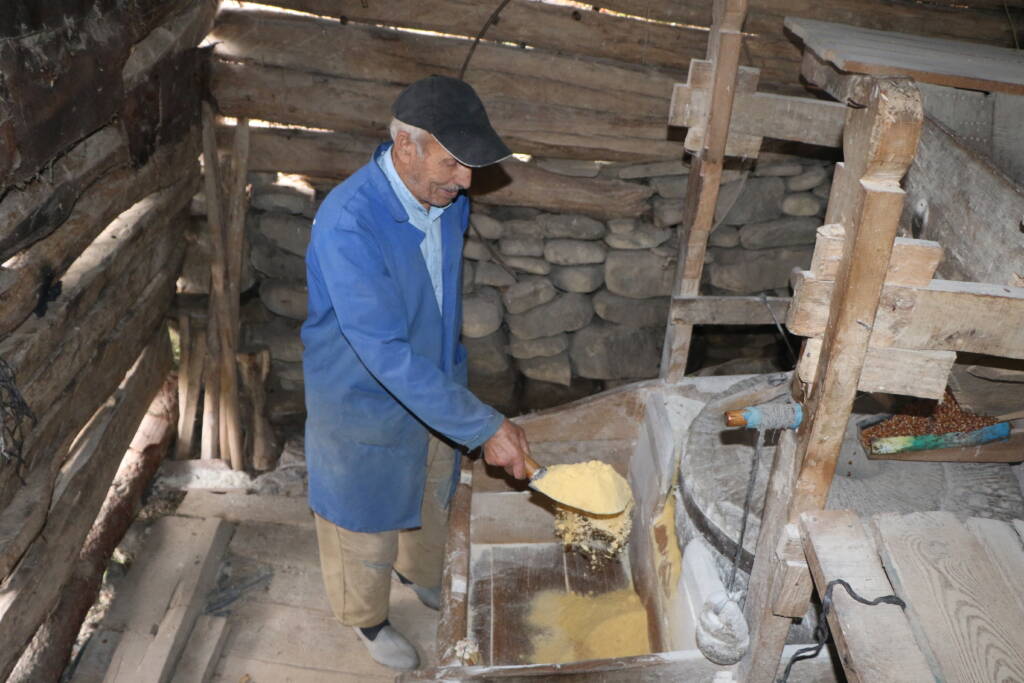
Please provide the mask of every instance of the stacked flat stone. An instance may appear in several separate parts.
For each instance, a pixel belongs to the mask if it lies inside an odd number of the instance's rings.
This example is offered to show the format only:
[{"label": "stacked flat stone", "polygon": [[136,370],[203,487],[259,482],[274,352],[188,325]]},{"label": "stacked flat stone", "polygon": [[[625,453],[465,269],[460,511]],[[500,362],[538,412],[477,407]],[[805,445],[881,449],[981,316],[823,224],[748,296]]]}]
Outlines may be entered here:
[{"label": "stacked flat stone", "polygon": [[[677,160],[624,165],[539,158],[536,163],[549,171],[585,178],[610,178],[648,185],[654,190],[646,214],[602,220],[587,215],[552,213],[529,207],[496,206],[475,202],[463,254],[463,342],[468,350],[471,387],[482,399],[508,412],[544,407],[580,397],[610,386],[657,376],[679,250],[679,231],[687,189],[687,164]],[[820,161],[788,157],[742,170],[725,171],[707,254],[702,294],[786,294],[791,269],[809,265],[817,228],[821,225],[830,187],[831,165]],[[242,333],[243,348],[270,348],[273,363],[268,390],[301,407],[302,385],[300,327],[306,312],[305,253],[317,204],[313,188],[305,182],[276,174],[252,173],[253,195],[247,225],[248,258],[242,288],[259,296],[246,305]],[[726,368],[748,371],[774,352],[777,341],[761,331],[752,334],[711,332],[707,363],[732,362]],[[204,251],[200,239],[190,249],[182,280],[199,282],[209,266],[191,256]],[[202,209],[202,196],[193,204]]]}]

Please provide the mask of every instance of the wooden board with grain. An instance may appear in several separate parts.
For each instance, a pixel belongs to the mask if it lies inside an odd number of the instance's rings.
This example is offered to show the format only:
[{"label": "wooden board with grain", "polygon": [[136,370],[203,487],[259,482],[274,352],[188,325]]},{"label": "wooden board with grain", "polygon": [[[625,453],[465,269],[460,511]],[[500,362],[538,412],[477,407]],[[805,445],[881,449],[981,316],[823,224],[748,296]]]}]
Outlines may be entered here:
[{"label": "wooden board with grain", "polygon": [[905,515],[880,515],[874,518],[881,557],[897,594],[905,600],[916,638],[938,678],[951,681],[1024,680],[1024,630],[1020,629],[1021,613],[1016,601],[1008,598],[1013,593],[999,568],[993,564],[983,546],[950,512],[922,512]]},{"label": "wooden board with grain", "polygon": [[693,296],[673,298],[670,320],[693,325],[771,325],[781,323],[785,320],[790,301],[789,297],[723,296]]},{"label": "wooden board with grain", "polygon": [[558,542],[505,545],[476,545],[473,551],[469,597],[469,634],[479,645],[482,665],[528,664],[534,650],[533,639],[538,636],[529,625],[531,600],[542,591],[572,592],[587,595],[594,595],[630,587],[631,581],[622,561],[611,562],[598,569],[592,569],[584,559],[566,551]]},{"label": "wooden board with grain", "polygon": [[[907,683],[914,681],[934,681],[933,675],[916,642],[905,613],[896,605],[867,606],[856,601],[838,584],[832,591],[832,609],[827,617],[848,681]],[[892,588],[878,559],[874,544],[854,512],[828,510],[802,514],[800,521],[804,547],[819,595],[823,593],[831,580],[840,579],[847,581],[858,594],[869,600],[893,593]]]},{"label": "wooden board with grain", "polygon": [[903,75],[928,83],[978,90],[1024,94],[1024,56],[1014,50],[977,43],[958,41],[871,29],[789,16],[785,22],[786,28],[802,39],[806,47],[844,71],[882,76]]}]

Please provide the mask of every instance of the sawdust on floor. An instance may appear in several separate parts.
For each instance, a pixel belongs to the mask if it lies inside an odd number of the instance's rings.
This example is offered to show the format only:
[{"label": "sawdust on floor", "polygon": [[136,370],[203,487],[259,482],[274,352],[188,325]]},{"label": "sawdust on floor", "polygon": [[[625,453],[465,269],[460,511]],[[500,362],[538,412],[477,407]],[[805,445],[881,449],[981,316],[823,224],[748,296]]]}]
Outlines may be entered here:
[{"label": "sawdust on floor", "polygon": [[598,460],[591,460],[581,463],[552,465],[545,468],[546,473],[532,481],[532,486],[551,498],[563,504],[597,515],[613,515],[621,512],[633,498],[628,482],[609,464]]},{"label": "sawdust on floor", "polygon": [[530,604],[528,623],[532,630],[531,641],[533,648],[529,663],[557,663],[627,656],[650,653],[646,611],[633,589],[623,589],[598,595],[588,596],[551,590],[536,594]]}]

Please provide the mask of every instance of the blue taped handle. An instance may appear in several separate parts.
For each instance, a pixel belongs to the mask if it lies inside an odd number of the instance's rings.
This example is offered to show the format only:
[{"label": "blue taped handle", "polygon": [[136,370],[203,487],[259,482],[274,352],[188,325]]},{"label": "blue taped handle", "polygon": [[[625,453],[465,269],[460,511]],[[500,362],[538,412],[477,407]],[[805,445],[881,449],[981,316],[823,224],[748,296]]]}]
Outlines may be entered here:
[{"label": "blue taped handle", "polygon": [[[744,408],[743,413],[747,428],[760,428],[764,423],[764,414],[760,408],[756,406]],[[777,428],[797,429],[802,422],[804,415],[802,405],[798,403],[792,404],[794,414],[792,423],[788,425],[765,425],[768,429]]]}]

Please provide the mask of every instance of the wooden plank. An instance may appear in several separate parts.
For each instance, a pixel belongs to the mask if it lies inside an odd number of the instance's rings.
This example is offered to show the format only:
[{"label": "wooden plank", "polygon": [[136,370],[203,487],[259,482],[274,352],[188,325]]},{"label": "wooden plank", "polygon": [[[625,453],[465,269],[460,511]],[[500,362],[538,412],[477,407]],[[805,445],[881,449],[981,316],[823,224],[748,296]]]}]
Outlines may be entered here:
[{"label": "wooden plank", "polygon": [[[638,426],[644,417],[643,396],[647,389],[660,384],[656,379],[645,382],[637,382],[619,387],[554,408],[518,417],[514,420],[526,430],[531,446],[537,443],[575,441],[632,440],[636,438]],[[565,419],[571,415],[571,420]]]},{"label": "wooden plank", "polygon": [[983,546],[948,512],[923,512],[906,515],[880,515],[874,518],[881,555],[890,579],[898,595],[904,599],[917,640],[937,677],[943,680],[980,681],[1024,679],[1024,632],[1019,628],[1020,612],[1015,600],[1008,600],[1011,591],[997,566],[991,563]]},{"label": "wooden plank", "polygon": [[[750,646],[746,654],[735,667],[736,680],[755,682],[773,679],[779,667],[782,652],[792,619],[774,614],[776,576],[780,574],[775,552],[788,519],[788,508],[800,463],[796,456],[797,443],[793,431],[785,430],[780,435],[769,477],[753,565],[748,584],[749,588],[744,604],[744,613],[750,632]],[[790,595],[789,605],[792,612],[796,608],[794,595]],[[811,595],[808,589],[804,599],[809,603]]]},{"label": "wooden plank", "polygon": [[[725,152],[727,156],[743,156],[744,147],[732,144],[732,137],[737,134],[798,142],[829,147],[840,147],[847,108],[843,104],[802,97],[795,97],[766,93],[737,92],[730,122],[730,139]],[[697,89],[691,83],[674,85],[669,114],[669,125],[688,127],[695,125],[706,115],[708,96],[706,91]]]},{"label": "wooden plank", "polygon": [[546,590],[565,590],[566,578],[563,562],[564,550],[560,542],[511,547],[491,546],[494,577],[501,578],[493,584],[492,618],[494,624],[492,664],[526,664],[533,653],[533,648],[528,621],[530,601],[534,595]]},{"label": "wooden plank", "polygon": [[549,543],[554,540],[554,506],[544,495],[530,491],[502,493],[475,493],[473,497],[472,514],[469,524],[471,544],[506,544]]},{"label": "wooden plank", "polygon": [[[828,614],[828,623],[848,680],[852,682],[879,682],[908,683],[912,681],[934,681],[934,676],[916,643],[906,615],[898,606],[885,604],[869,606],[856,602],[840,585],[832,590],[832,609]],[[878,559],[874,544],[854,512],[829,510],[801,514],[800,521],[804,547],[819,594],[823,593],[831,580],[844,579],[860,595],[869,600],[894,592]]]},{"label": "wooden plank", "polygon": [[844,257],[838,272],[819,362],[822,366],[805,409],[807,416],[801,428],[798,457],[803,463],[790,508],[791,520],[799,513],[824,508],[865,358],[896,233],[904,194],[898,183],[912,159],[923,117],[919,92],[907,81],[881,80],[874,87],[866,107],[849,111],[844,138],[846,182],[833,192],[850,192],[853,219],[847,224]]},{"label": "wooden plank", "polygon": [[296,568],[316,572],[320,567],[317,541],[313,525],[302,526],[251,522],[239,525],[230,545],[230,552],[236,555],[261,562],[276,568]]},{"label": "wooden plank", "polygon": [[954,41],[888,31],[882,31],[797,17],[788,17],[784,26],[804,41],[805,47],[826,58],[841,70],[880,76],[909,76],[926,83],[977,90],[1024,94],[1024,59],[1012,49],[994,47],[973,42]]},{"label": "wooden plank", "polygon": [[1024,546],[1020,537],[1012,525],[999,520],[974,517],[966,520],[966,527],[978,540],[988,554],[993,564],[998,567],[1017,601],[1019,612],[1024,613]]},{"label": "wooden plank", "polygon": [[188,547],[176,550],[189,560],[177,578],[174,592],[157,632],[148,646],[136,672],[125,672],[115,680],[124,682],[146,680],[164,683],[170,680],[178,660],[187,643],[194,624],[205,606],[206,596],[215,583],[221,564],[222,557],[234,530],[232,525],[218,519],[203,519],[196,524]]},{"label": "wooden plank", "polygon": [[770,325],[784,322],[790,302],[789,297],[768,297],[764,299],[760,297],[722,296],[694,296],[673,298],[670,319],[677,322],[693,325]]},{"label": "wooden plank", "polygon": [[441,613],[437,629],[436,646],[439,664],[461,664],[454,646],[469,634],[468,597],[470,574],[470,518],[472,510],[473,482],[473,463],[466,457],[461,460],[460,478],[451,502],[445,546],[445,558],[442,576]]},{"label": "wooden plank", "polygon": [[179,459],[188,459],[192,457],[196,432],[195,425],[200,397],[203,364],[206,356],[206,334],[205,325],[200,325],[198,320],[183,312],[179,317],[179,335],[181,351],[179,367],[179,418],[175,457]]},{"label": "wooden plank", "polygon": [[[256,128],[251,130],[249,167],[251,171],[291,173],[322,178],[345,178],[367,163],[380,138],[336,132],[322,132],[283,128]],[[218,125],[217,134],[218,145],[222,149],[228,149],[232,127]]]},{"label": "wooden plank", "polygon": [[807,608],[807,596],[813,589],[812,579],[802,546],[799,531],[796,525],[788,524],[783,527],[775,553],[778,575],[775,582],[777,589],[771,608],[774,615],[782,617],[804,618]]},{"label": "wooden plank", "polygon": [[197,619],[186,646],[171,679],[171,683],[207,683],[213,675],[227,636],[227,617],[201,615]]},{"label": "wooden plank", "polygon": [[[928,287],[943,256],[943,247],[937,242],[933,241],[896,237],[885,280],[886,284],[920,287]],[[810,270],[814,277],[821,280],[834,280],[842,257],[845,232],[841,224],[834,223],[818,227],[816,243]]]},{"label": "wooden plank", "polygon": [[40,294],[61,278],[70,266],[105,228],[125,210],[152,193],[172,186],[196,173],[197,138],[191,137],[178,143],[161,148],[146,165],[138,169],[121,167],[94,183],[77,201],[67,219],[45,239],[37,242],[6,262],[0,270],[0,335],[7,335],[22,323],[39,305]]},{"label": "wooden plank", "polygon": [[[560,6],[544,3],[519,3],[504,7],[499,20],[487,28],[486,38],[490,41],[511,42],[537,49],[561,52],[570,44],[576,54],[639,64],[663,66],[683,70],[690,58],[703,54],[704,35],[697,27],[675,27],[657,23],[644,23],[620,16],[594,11],[593,7]],[[391,0],[371,3],[335,2],[328,0],[274,0],[271,4],[323,16],[343,18],[347,21],[410,28],[471,37],[478,35],[494,8],[469,0],[429,0],[413,3]],[[473,61],[466,74],[474,79]]]},{"label": "wooden plank", "polygon": [[[737,90],[753,90],[753,78],[745,82],[738,81],[739,55],[743,42],[742,29],[747,10],[746,0],[716,0],[713,11],[714,21],[709,38],[707,56],[713,65],[713,76],[709,88],[710,98],[702,127],[704,131],[701,147],[691,163],[681,229],[688,237],[680,243],[672,297],[694,296],[698,294],[708,238],[713,226],[734,100]],[[692,325],[669,324],[666,329],[659,377],[675,382],[684,376],[692,334]]]},{"label": "wooden plank", "polygon": [[[918,350],[869,346],[857,385],[859,391],[906,395],[929,399],[941,399],[945,393],[949,374],[956,359],[956,352],[950,351]],[[810,338],[805,341],[797,366],[797,373],[801,381],[810,384],[815,381],[823,341],[819,338]]]},{"label": "wooden plank", "polygon": [[216,518],[231,522],[253,522],[308,526],[312,525],[312,517],[306,497],[259,495],[250,495],[243,492],[219,492],[203,490],[189,490],[175,512],[177,516],[200,518]]},{"label": "wooden plank", "polygon": [[[886,285],[881,294],[878,313],[870,332],[871,344],[876,347],[957,351],[967,351],[1010,358],[1024,358],[1024,328],[1006,325],[1006,321],[1024,319],[1024,288],[968,282],[934,280],[926,287],[906,287]],[[798,271],[793,278],[794,291],[793,302],[789,309],[786,325],[792,333],[809,337],[822,335],[826,326],[826,308],[834,288],[833,282],[814,279],[808,271]]]},{"label": "wooden plank", "polygon": [[1015,463],[1024,461],[1024,432],[1018,430],[1012,433],[1008,440],[974,446],[928,450],[924,451],[909,451],[887,455],[867,453],[868,459],[937,462],[968,462],[975,463],[998,462]]},{"label": "wooden plank", "polygon": [[74,472],[60,496],[52,501],[46,521],[39,536],[28,548],[13,571],[0,584],[0,637],[6,645],[0,651],[0,678],[6,680],[24,648],[59,597],[61,589],[74,569],[74,562],[101,506],[121,459],[128,447],[142,418],[170,368],[171,358],[168,338],[165,333],[152,340],[111,397],[95,415],[76,441],[69,457],[69,466]]},{"label": "wooden plank", "polygon": [[1024,246],[1020,242],[1020,223],[1024,210],[1024,188],[993,165],[991,159],[972,150],[938,122],[926,117],[919,145],[905,182],[908,199],[901,222],[914,228],[918,237],[937,241],[945,247],[946,256],[939,268],[940,276],[947,279],[1009,285],[1022,269]]}]

